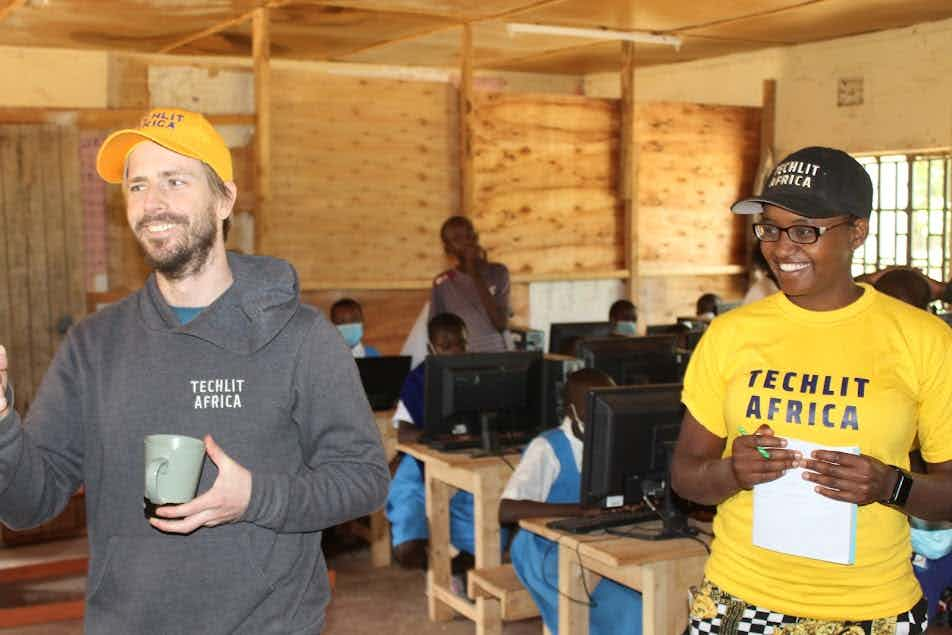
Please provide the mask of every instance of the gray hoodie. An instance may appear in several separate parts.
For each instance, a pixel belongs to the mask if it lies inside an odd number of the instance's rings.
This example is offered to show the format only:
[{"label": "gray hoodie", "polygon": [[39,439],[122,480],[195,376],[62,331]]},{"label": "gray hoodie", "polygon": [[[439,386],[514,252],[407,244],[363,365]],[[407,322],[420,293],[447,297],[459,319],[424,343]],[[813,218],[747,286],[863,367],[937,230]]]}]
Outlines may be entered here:
[{"label": "gray hoodie", "polygon": [[[197,318],[182,327],[159,291],[153,274],[144,288],[76,325],[67,335],[41,385],[22,427],[15,413],[0,423],[0,521],[15,529],[36,526],[57,514],[80,484],[85,484],[90,555],[85,624],[88,633],[319,633],[329,595],[320,530],[379,509],[386,497],[388,473],[380,439],[351,355],[335,328],[318,312],[299,303],[296,274],[288,263],[270,258],[228,254],[235,283]],[[166,535],[152,528],[143,517],[144,436],[155,433],[183,434],[200,438],[210,433],[228,455],[253,473],[251,501],[241,522],[198,530],[189,535]],[[211,488],[218,469],[206,458],[198,492]]]}]

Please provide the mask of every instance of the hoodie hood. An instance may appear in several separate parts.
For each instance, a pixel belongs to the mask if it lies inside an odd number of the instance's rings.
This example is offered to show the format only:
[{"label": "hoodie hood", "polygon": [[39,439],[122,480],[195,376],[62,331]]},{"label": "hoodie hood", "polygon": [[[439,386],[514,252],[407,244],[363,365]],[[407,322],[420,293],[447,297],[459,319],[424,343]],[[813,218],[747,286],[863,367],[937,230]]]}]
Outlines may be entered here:
[{"label": "hoodie hood", "polygon": [[288,322],[300,306],[298,278],[293,267],[287,261],[265,256],[251,256],[228,252],[227,256],[234,280],[233,284],[214,302],[186,325],[182,325],[158,288],[155,271],[150,275],[145,286],[138,294],[139,306],[144,324],[152,330],[175,332],[202,339],[230,352],[246,355],[256,352],[273,339]]}]

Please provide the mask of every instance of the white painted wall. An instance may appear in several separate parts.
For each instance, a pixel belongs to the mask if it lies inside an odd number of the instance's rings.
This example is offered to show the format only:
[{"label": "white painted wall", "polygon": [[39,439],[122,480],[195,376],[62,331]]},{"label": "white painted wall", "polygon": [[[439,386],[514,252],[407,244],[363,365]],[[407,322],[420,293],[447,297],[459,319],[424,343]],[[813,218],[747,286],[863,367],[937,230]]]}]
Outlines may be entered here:
[{"label": "white painted wall", "polygon": [[[778,157],[804,145],[829,145],[855,152],[872,152],[952,146],[952,19],[912,27],[811,44],[774,48],[694,62],[642,68],[636,71],[636,99],[647,101],[667,100],[740,105],[761,105],[763,79],[777,79],[776,148]],[[837,108],[837,85],[839,78],[864,78],[864,104]],[[617,74],[599,74],[585,77],[586,95],[616,97],[620,92]]]},{"label": "white painted wall", "polygon": [[609,308],[613,302],[624,297],[624,283],[616,279],[605,279],[601,280],[534,282],[529,284],[529,327],[545,332],[545,350],[548,350],[548,336],[550,324],[554,322],[572,322],[607,321]]}]

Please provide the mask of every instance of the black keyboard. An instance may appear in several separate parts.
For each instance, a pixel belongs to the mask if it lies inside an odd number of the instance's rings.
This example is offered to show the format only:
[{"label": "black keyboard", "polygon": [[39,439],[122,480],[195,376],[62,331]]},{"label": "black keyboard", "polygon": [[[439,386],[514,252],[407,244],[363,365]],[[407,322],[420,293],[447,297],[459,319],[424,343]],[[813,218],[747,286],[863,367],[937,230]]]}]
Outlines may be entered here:
[{"label": "black keyboard", "polygon": [[655,520],[660,520],[658,513],[650,510],[628,511],[608,512],[595,516],[587,516],[573,517],[551,521],[546,525],[550,528],[576,534],[583,534],[605,529]]},{"label": "black keyboard", "polygon": [[438,438],[426,441],[426,444],[433,449],[440,451],[449,451],[481,448],[481,437],[460,436],[456,437]]},{"label": "black keyboard", "polygon": [[[482,440],[480,436],[474,435],[457,435],[444,437],[428,438],[424,437],[420,441],[431,448],[440,451],[449,451],[478,449],[482,448]],[[508,452],[521,449],[531,441],[533,435],[518,433],[506,433],[500,435],[498,441],[500,450]]]}]

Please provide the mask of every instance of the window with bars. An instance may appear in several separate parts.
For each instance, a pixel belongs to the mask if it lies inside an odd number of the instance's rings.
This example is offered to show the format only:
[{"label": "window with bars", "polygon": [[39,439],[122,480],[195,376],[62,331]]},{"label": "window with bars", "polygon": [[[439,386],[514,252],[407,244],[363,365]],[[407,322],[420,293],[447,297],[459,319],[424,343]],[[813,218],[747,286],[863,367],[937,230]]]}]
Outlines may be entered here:
[{"label": "window with bars", "polygon": [[952,196],[952,156],[948,153],[918,153],[866,156],[856,157],[870,175],[873,186],[873,208],[869,223],[869,236],[864,245],[855,252],[852,268],[854,276],[884,268],[891,265],[909,265],[917,268],[933,279],[944,281],[950,278],[950,246],[949,237],[952,230],[952,212],[949,207]]}]

